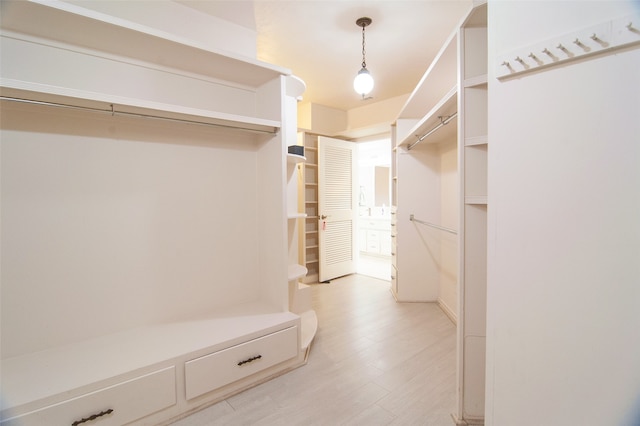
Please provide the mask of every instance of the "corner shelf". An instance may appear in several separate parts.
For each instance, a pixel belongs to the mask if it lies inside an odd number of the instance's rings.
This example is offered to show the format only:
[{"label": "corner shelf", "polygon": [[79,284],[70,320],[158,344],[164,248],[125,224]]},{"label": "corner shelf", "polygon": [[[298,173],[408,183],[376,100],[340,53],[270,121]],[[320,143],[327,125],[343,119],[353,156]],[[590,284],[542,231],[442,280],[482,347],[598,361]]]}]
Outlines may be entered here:
[{"label": "corner shelf", "polygon": [[288,270],[288,281],[292,281],[296,280],[305,276],[308,272],[307,268],[301,265],[295,264],[293,265],[289,265]]},{"label": "corner shelf", "polygon": [[296,154],[287,153],[287,160],[288,164],[295,164],[302,163],[306,162],[306,157]]}]

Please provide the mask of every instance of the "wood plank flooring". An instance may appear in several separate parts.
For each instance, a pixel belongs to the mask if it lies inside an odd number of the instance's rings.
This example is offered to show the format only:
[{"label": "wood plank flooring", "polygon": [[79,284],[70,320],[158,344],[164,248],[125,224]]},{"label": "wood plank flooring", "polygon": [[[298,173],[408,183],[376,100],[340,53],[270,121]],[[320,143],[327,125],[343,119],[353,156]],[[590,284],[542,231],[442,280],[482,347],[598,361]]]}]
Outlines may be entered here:
[{"label": "wood plank flooring", "polygon": [[454,424],[450,414],[455,410],[456,398],[455,394],[456,380],[455,366],[456,352],[455,326],[435,303],[396,303],[389,290],[389,282],[361,275],[351,275],[333,281],[329,284],[312,284],[313,305],[318,317],[319,329],[312,346],[307,365],[229,398],[179,421],[173,426],[247,425],[408,425],[450,426]]}]

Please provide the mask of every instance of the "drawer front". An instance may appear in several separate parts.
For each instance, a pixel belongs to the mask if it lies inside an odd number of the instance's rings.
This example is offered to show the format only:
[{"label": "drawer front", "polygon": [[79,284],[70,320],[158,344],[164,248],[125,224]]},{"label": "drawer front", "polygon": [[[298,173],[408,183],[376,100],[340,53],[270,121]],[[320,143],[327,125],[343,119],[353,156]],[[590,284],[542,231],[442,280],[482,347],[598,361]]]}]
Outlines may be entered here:
[{"label": "drawer front", "polygon": [[66,401],[2,421],[2,426],[48,426],[55,425],[68,426],[72,425],[83,426],[117,426],[126,424],[176,404],[176,391],[175,366],[167,368]]},{"label": "drawer front", "polygon": [[186,398],[191,399],[251,375],[294,357],[298,355],[298,328],[294,326],[205,356],[189,361],[185,363]]},{"label": "drawer front", "polygon": [[367,228],[365,229],[382,230],[390,230],[391,228],[391,224],[390,220],[367,220],[363,223],[362,227]]}]

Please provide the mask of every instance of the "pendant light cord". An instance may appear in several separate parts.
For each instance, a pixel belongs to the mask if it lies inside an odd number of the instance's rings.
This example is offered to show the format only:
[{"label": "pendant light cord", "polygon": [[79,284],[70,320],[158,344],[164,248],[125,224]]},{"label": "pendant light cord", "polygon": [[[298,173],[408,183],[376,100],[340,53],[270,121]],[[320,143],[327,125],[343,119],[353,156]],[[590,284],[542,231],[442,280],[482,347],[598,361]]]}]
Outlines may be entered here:
[{"label": "pendant light cord", "polygon": [[365,51],[365,25],[362,25],[362,57],[363,55],[362,66],[364,68],[366,68]]}]

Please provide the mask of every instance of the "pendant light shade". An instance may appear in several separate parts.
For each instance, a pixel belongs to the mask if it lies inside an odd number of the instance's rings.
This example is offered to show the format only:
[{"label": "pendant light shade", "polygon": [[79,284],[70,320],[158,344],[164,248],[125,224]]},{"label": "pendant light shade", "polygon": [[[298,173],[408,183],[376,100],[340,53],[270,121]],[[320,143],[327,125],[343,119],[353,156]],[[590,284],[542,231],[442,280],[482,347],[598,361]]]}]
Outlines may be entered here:
[{"label": "pendant light shade", "polygon": [[360,94],[364,97],[371,92],[374,86],[374,82],[373,78],[367,69],[363,67],[358,73],[355,78],[353,83],[354,89],[356,93]]},{"label": "pendant light shade", "polygon": [[356,76],[353,85],[355,91],[362,96],[363,99],[371,92],[374,86],[374,80],[370,73],[366,68],[365,49],[365,28],[372,23],[371,18],[363,17],[356,20],[356,25],[362,28],[362,67]]}]

